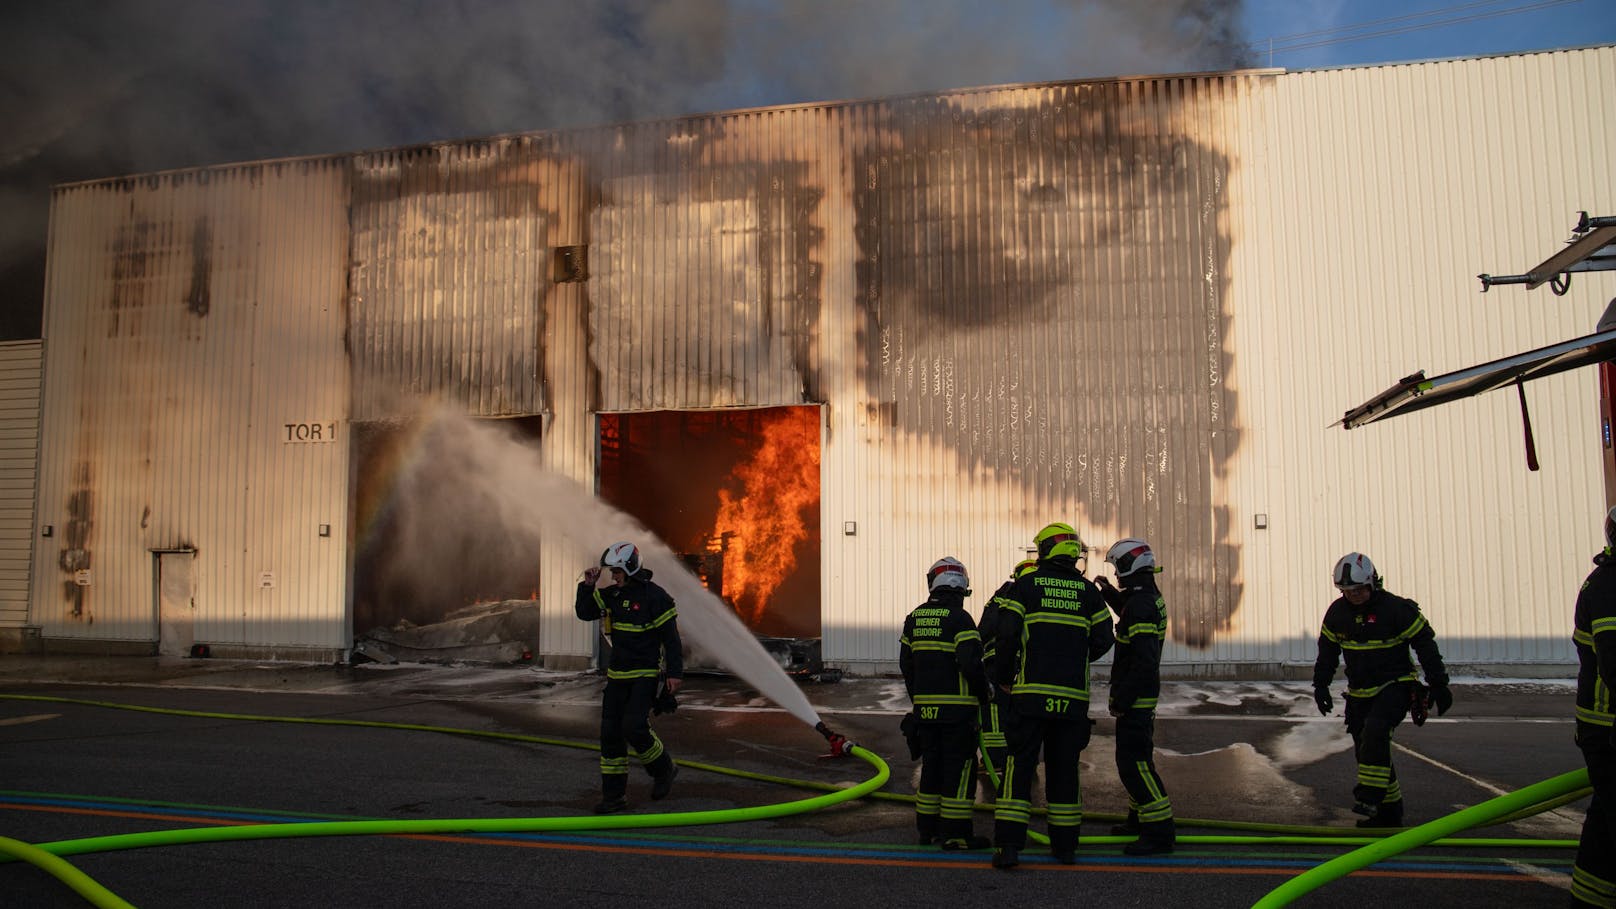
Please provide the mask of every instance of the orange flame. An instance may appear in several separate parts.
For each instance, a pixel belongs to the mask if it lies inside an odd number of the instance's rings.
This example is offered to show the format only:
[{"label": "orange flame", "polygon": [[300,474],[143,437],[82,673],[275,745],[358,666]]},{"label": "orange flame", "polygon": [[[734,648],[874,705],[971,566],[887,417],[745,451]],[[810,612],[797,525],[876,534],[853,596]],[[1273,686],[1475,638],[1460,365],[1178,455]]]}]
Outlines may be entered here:
[{"label": "orange flame", "polygon": [[737,467],[734,477],[742,487],[738,497],[725,488],[719,491],[720,506],[715,522],[715,534],[732,533],[723,570],[723,595],[732,602],[742,617],[755,624],[762,616],[774,591],[797,566],[796,547],[809,533],[804,514],[818,499],[820,453],[816,412],[793,408],[770,412],[763,417],[761,445],[750,460]]}]

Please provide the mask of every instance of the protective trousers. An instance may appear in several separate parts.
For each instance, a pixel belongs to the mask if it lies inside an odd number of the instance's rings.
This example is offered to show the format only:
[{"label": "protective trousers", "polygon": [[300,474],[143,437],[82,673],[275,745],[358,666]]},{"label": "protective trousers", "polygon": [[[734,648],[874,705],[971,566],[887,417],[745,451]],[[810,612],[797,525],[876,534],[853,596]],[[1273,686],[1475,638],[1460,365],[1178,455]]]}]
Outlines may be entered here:
[{"label": "protective trousers", "polygon": [[1130,819],[1136,818],[1145,832],[1149,833],[1168,826],[1173,817],[1172,807],[1154,763],[1153,727],[1154,711],[1150,709],[1130,708],[1116,720],[1115,755],[1119,777],[1128,795]]},{"label": "protective trousers", "polygon": [[[997,699],[981,705],[980,710],[981,723],[980,732],[981,753],[985,764],[984,770],[986,779],[999,781],[998,785],[1002,786],[1004,779],[1007,742],[1002,723],[1003,714],[1010,709],[1008,705],[1002,706]],[[986,794],[989,800],[997,799],[998,787]]]},{"label": "protective trousers", "polygon": [[1345,721],[1347,730],[1354,740],[1357,765],[1357,779],[1353,791],[1354,798],[1361,806],[1376,809],[1376,817],[1384,821],[1401,821],[1403,812],[1402,797],[1391,755],[1392,732],[1406,715],[1410,700],[1409,684],[1395,681],[1369,697],[1347,696],[1345,707]]},{"label": "protective trousers", "polygon": [[1573,870],[1571,891],[1574,904],[1616,908],[1616,750],[1610,742],[1611,728],[1579,721],[1577,725],[1577,742],[1584,755],[1594,793],[1587,810]]},{"label": "protective trousers", "polygon": [[921,770],[916,796],[916,826],[921,842],[926,843],[936,840],[967,839],[973,836],[972,801],[977,740],[976,723],[970,720],[956,723],[921,723],[916,733],[921,752]]},{"label": "protective trousers", "polygon": [[661,777],[672,769],[672,760],[649,725],[649,714],[657,691],[657,680],[652,678],[608,679],[604,690],[601,709],[600,762],[603,795],[607,798],[621,797],[626,793],[628,766],[628,749],[632,748],[647,771],[653,778]]},{"label": "protective trousers", "polygon": [[1022,715],[1008,709],[1004,716],[1007,736],[1006,782],[996,804],[994,841],[996,846],[1021,850],[1025,845],[1027,824],[1031,811],[1031,789],[1041,753],[1044,766],[1050,846],[1052,854],[1071,853],[1078,847],[1082,810],[1080,779],[1080,757],[1089,740],[1092,724],[1086,715],[1060,717],[1041,715]]}]

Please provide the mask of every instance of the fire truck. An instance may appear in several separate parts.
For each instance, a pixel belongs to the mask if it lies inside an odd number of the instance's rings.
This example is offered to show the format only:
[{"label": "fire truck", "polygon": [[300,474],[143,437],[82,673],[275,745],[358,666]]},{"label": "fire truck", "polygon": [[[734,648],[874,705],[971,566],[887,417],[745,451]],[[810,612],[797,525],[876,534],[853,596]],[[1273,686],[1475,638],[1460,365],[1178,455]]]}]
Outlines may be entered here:
[{"label": "fire truck", "polygon": [[[1388,418],[1514,385],[1520,402],[1527,468],[1536,471],[1539,467],[1523,383],[1591,364],[1598,367],[1598,429],[1607,506],[1616,505],[1616,454],[1612,438],[1612,403],[1616,371],[1616,299],[1611,300],[1595,326],[1595,333],[1429,378],[1423,370],[1407,376],[1365,402],[1346,411],[1338,424],[1349,430]],[[1478,275],[1483,293],[1499,285],[1523,285],[1529,290],[1548,285],[1557,296],[1567,293],[1575,273],[1616,270],[1616,216],[1592,217],[1582,211],[1565,246],[1525,273],[1501,276],[1484,273]]]}]

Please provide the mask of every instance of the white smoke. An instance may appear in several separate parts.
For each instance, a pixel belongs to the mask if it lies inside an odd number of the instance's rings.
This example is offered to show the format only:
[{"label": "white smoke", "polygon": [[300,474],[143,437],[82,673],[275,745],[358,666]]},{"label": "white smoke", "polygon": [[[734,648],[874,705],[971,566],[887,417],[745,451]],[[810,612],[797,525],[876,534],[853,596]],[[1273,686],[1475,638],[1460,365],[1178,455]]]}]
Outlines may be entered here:
[{"label": "white smoke", "polygon": [[[421,415],[420,436],[390,495],[399,529],[386,556],[386,570],[421,593],[442,589],[446,578],[480,564],[487,571],[510,571],[512,566],[531,566],[538,558],[540,540],[568,544],[571,558],[567,565],[544,565],[546,571],[576,572],[597,563],[600,553],[613,541],[635,542],[656,580],[676,601],[681,634],[696,652],[732,672],[811,727],[820,721],[806,697],[728,606],[701,583],[678,559],[672,550],[630,516],[605,503],[572,480],[545,468],[536,448],[490,421],[478,421],[448,406],[434,406]],[[445,552],[445,539],[500,540],[500,544],[468,566],[468,553]]]}]

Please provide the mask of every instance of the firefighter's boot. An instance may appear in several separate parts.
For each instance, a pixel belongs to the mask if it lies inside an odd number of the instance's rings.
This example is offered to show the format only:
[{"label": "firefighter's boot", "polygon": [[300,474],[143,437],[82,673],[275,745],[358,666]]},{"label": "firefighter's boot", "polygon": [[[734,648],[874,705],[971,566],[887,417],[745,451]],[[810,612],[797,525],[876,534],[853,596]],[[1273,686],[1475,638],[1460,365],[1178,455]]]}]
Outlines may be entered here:
[{"label": "firefighter's boot", "polygon": [[1140,825],[1138,839],[1134,842],[1126,845],[1123,849],[1124,854],[1132,856],[1146,856],[1172,853],[1176,845],[1176,823],[1170,818],[1163,821],[1153,822]]},{"label": "firefighter's boot", "polygon": [[626,795],[627,780],[625,774],[602,774],[602,798],[593,808],[594,814],[609,814],[624,810],[627,806],[625,795]]},{"label": "firefighter's boot", "polygon": [[1125,820],[1111,828],[1111,834],[1115,836],[1137,836],[1140,832],[1140,824],[1137,811],[1130,809]]},{"label": "firefighter's boot", "polygon": [[678,773],[678,766],[665,752],[656,764],[660,764],[653,773],[653,783],[650,795],[652,800],[660,800],[667,797]]},{"label": "firefighter's boot", "polygon": [[1397,828],[1403,825],[1403,807],[1401,801],[1393,803],[1380,805],[1374,815],[1360,820],[1356,822],[1356,827],[1365,829],[1376,828]]}]

